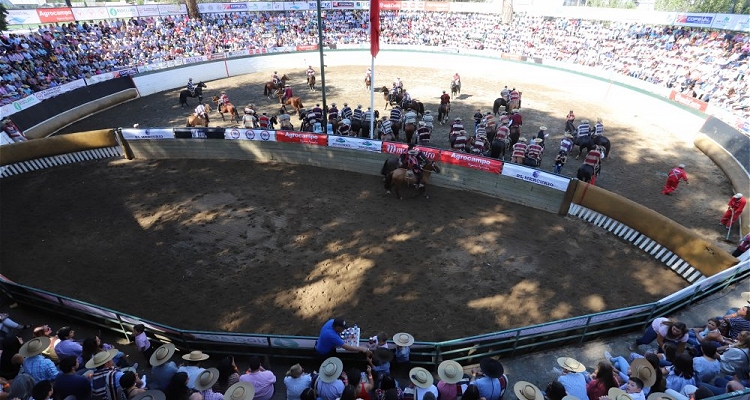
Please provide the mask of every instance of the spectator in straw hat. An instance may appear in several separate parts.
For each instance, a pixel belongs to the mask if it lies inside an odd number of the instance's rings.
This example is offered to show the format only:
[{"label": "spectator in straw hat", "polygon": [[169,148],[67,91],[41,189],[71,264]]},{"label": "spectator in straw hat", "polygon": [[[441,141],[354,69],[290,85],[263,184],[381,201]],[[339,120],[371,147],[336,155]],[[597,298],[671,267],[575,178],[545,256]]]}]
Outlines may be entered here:
[{"label": "spectator in straw hat", "polygon": [[290,368],[286,373],[283,381],[287,390],[287,400],[300,400],[300,396],[303,391],[311,386],[312,380],[312,376],[304,371],[303,367],[298,363]]},{"label": "spectator in straw hat", "polygon": [[118,352],[117,348],[96,353],[86,364],[86,368],[91,369],[95,369],[91,378],[92,392],[92,398],[99,400],[119,400],[119,391],[120,387],[119,382],[124,373],[116,369],[114,359]]},{"label": "spectator in straw hat", "polygon": [[434,379],[431,373],[424,368],[420,367],[410,369],[409,376],[414,393],[414,400],[424,400],[427,398],[426,394],[431,393],[436,399],[439,393],[436,386],[434,384]]},{"label": "spectator in straw hat", "polygon": [[19,350],[19,354],[25,358],[22,365],[25,373],[30,375],[36,382],[47,380],[53,381],[59,373],[58,369],[53,362],[42,355],[42,352],[49,347],[50,339],[45,336],[34,338],[23,344]]},{"label": "spectator in straw hat", "polygon": [[224,400],[253,400],[255,393],[255,389],[251,383],[245,382],[238,382],[228,388],[224,396]]},{"label": "spectator in straw hat", "polygon": [[519,381],[514,384],[514,392],[516,396],[519,400],[543,400],[544,396],[543,392],[536,386],[529,382],[525,381]]},{"label": "spectator in straw hat", "polygon": [[484,357],[480,362],[480,371],[472,370],[472,374],[471,383],[477,386],[481,397],[483,397],[487,400],[499,400],[504,394],[507,388],[507,379],[504,374],[504,369],[501,363],[496,359],[489,357]]},{"label": "spectator in straw hat", "polygon": [[343,363],[338,357],[330,357],[321,364],[318,377],[315,384],[315,389],[319,398],[322,400],[335,400],[342,395],[344,388],[344,382],[340,378],[343,371]]},{"label": "spectator in straw hat", "polygon": [[561,374],[558,378],[558,381],[563,384],[568,395],[574,396],[580,399],[587,399],[586,384],[586,377],[581,373],[586,371],[586,367],[578,361],[569,357],[560,357],[556,359],[558,364],[562,369]]},{"label": "spectator in straw hat", "polygon": [[270,400],[274,393],[276,378],[272,371],[269,371],[263,368],[260,357],[256,356],[251,356],[249,363],[249,370],[240,377],[240,381],[252,383],[255,389],[255,400]]},{"label": "spectator in straw hat", "polygon": [[462,367],[458,362],[451,360],[445,360],[439,364],[437,371],[440,380],[437,385],[437,387],[441,400],[455,400],[460,396],[462,396],[469,384],[470,379],[468,375],[464,374],[464,371]]},{"label": "spectator in straw hat", "polygon": [[195,380],[200,373],[204,371],[204,367],[201,367],[201,363],[209,358],[209,355],[203,353],[199,350],[194,350],[189,353],[182,356],[183,360],[187,361],[187,365],[183,364],[178,368],[178,372],[186,372],[188,375],[188,382],[187,384],[188,388],[193,389]]},{"label": "spectator in straw hat", "polygon": [[396,363],[406,365],[408,366],[410,362],[410,347],[415,341],[413,336],[404,332],[394,334],[393,341],[396,347],[395,355],[395,359]]},{"label": "spectator in straw hat", "polygon": [[195,389],[199,391],[203,397],[203,400],[223,400],[223,394],[214,392],[212,388],[219,378],[219,371],[215,368],[208,368],[201,372],[196,379],[194,383]]},{"label": "spectator in straw hat", "polygon": [[149,360],[149,362],[152,367],[149,381],[148,379],[150,389],[159,390],[165,389],[169,383],[172,377],[178,370],[176,364],[171,359],[175,351],[175,347],[173,343],[168,343],[161,346],[154,351]]},{"label": "spectator in straw hat", "polygon": [[147,390],[135,396],[132,400],[166,400],[166,396],[162,391],[158,390]]}]

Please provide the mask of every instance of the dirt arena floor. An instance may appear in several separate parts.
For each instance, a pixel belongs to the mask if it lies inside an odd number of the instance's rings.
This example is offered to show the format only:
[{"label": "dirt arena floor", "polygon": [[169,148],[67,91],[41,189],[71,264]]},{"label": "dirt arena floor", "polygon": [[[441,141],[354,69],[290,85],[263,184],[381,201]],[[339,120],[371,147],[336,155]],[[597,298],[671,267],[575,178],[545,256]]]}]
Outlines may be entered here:
[{"label": "dirt arena floor", "polygon": [[[229,161],[164,160],[121,160],[68,166],[1,180],[0,235],[5,250],[0,255],[2,273],[13,280],[180,328],[306,335],[317,335],[321,323],[335,314],[362,325],[365,334],[410,330],[418,340],[445,340],[652,301],[685,286],[685,281],[643,253],[606,232],[574,218],[560,217],[475,194],[431,187],[431,198],[400,201],[385,195],[380,178],[317,168]],[[723,234],[718,221],[733,190],[719,169],[674,131],[654,136],[633,126],[633,115],[583,100],[576,102],[578,119],[602,117],[614,149],[597,184],[656,210],[712,240]],[[462,70],[464,93],[455,101],[452,114],[469,120],[476,109],[488,110],[504,83],[524,90],[524,134],[531,137],[541,125],[550,126],[548,144],[556,150],[569,106],[566,94],[519,77],[490,85]],[[68,132],[114,127],[181,126],[189,111],[178,106],[177,90],[144,97],[91,117],[64,129]],[[255,104],[260,111],[276,113],[278,105],[262,96],[262,84],[270,75],[266,72],[208,82],[207,96],[225,89],[235,105]],[[327,67],[328,102],[369,105],[361,67]],[[424,68],[400,75],[396,68],[378,67],[383,81],[400,76],[410,91],[435,113],[442,89],[431,84],[438,77],[450,77],[453,71]],[[669,198],[660,194],[668,169],[681,162],[687,164],[691,182]],[[308,108],[321,101],[321,92],[304,89],[304,71],[278,71],[292,77],[291,83]],[[438,127],[433,137],[438,147],[447,147],[447,127]],[[571,159],[563,172],[572,176],[580,162]],[[554,151],[546,152],[542,167],[551,170]],[[222,122],[214,111],[211,126],[233,126]],[[376,106],[382,111],[383,95],[376,93]]]}]

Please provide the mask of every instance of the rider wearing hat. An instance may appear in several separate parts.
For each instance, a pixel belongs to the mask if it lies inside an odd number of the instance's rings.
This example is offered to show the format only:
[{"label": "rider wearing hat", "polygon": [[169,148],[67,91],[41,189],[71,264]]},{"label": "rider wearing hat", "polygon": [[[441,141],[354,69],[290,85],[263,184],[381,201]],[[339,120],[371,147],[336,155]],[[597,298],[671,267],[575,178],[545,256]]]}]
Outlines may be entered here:
[{"label": "rider wearing hat", "polygon": [[226,93],[226,91],[222,90],[219,97],[218,102],[217,104],[219,108],[228,104],[230,104],[229,98],[228,97]]},{"label": "rider wearing hat", "polygon": [[456,131],[451,134],[452,139],[451,140],[451,146],[453,150],[460,152],[465,152],[467,149],[468,138],[465,130],[461,129],[461,130]]},{"label": "rider wearing hat", "polygon": [[396,105],[390,112],[390,122],[393,124],[400,124],[401,120],[403,116],[400,106]]},{"label": "rider wearing hat", "polygon": [[527,139],[524,137],[520,137],[518,142],[514,144],[512,150],[511,161],[515,163],[522,164],[526,153],[527,147],[526,143]]},{"label": "rider wearing hat", "polygon": [[306,74],[309,78],[311,76],[315,76],[315,72],[312,66],[310,65],[309,64],[307,71],[306,70]]},{"label": "rider wearing hat", "polygon": [[431,138],[431,128],[427,127],[425,121],[421,121],[418,123],[417,134],[418,145],[429,145]]},{"label": "rider wearing hat", "polygon": [[293,96],[293,91],[290,85],[288,84],[286,84],[284,90],[284,94],[282,98],[282,102],[284,102],[288,99],[292,98]]},{"label": "rider wearing hat", "polygon": [[396,139],[393,137],[392,122],[387,118],[389,117],[385,115],[381,117],[380,126],[380,136],[379,136],[381,140],[391,140]]},{"label": "rider wearing hat", "polygon": [[580,124],[577,128],[577,134],[575,134],[579,137],[585,136],[589,136],[591,133],[591,128],[589,120],[585,119],[583,119]]},{"label": "rider wearing hat", "polygon": [[245,107],[244,109],[243,122],[243,126],[248,129],[256,128],[256,121],[257,121],[254,115],[253,114],[253,110],[249,107]]},{"label": "rider wearing hat", "polygon": [[408,144],[408,151],[402,154],[400,159],[401,163],[401,166],[413,172],[416,178],[416,186],[422,189],[425,185],[421,183],[423,172],[422,164],[426,161],[426,157],[417,149],[415,147],[413,143]]},{"label": "rider wearing hat", "polygon": [[451,134],[452,134],[459,131],[464,130],[464,126],[460,117],[456,117],[454,120],[453,124],[451,126]]},{"label": "rider wearing hat", "polygon": [[351,121],[352,121],[351,126],[351,136],[359,136],[363,121],[364,121],[364,113],[362,109],[362,104],[358,104],[356,109],[353,110]]},{"label": "rider wearing hat", "polygon": [[206,125],[207,124],[209,123],[209,119],[207,111],[204,105],[200,103],[199,103],[195,109],[195,115],[202,118],[206,121]]},{"label": "rider wearing hat", "polygon": [[272,82],[274,85],[278,85],[280,80],[277,74],[277,71],[274,71],[272,77]]},{"label": "rider wearing hat", "polygon": [[191,96],[194,96],[195,92],[195,87],[193,83],[193,79],[191,78],[189,78],[186,88],[191,94]]},{"label": "rider wearing hat", "polygon": [[337,131],[338,135],[344,136],[348,136],[351,135],[351,120],[347,118],[343,118],[339,124],[338,123]]},{"label": "rider wearing hat", "polygon": [[603,125],[602,120],[599,116],[595,125],[594,128],[592,135],[595,136],[603,135],[603,131],[604,129]]},{"label": "rider wearing hat", "polygon": [[532,144],[527,145],[527,157],[536,160],[538,165],[541,160],[543,149],[542,143],[543,139],[538,138],[534,138]]},{"label": "rider wearing hat", "polygon": [[335,123],[335,121],[338,121],[339,117],[339,111],[337,107],[336,108],[336,103],[331,103],[331,105],[328,110],[328,122],[331,123]]},{"label": "rider wearing hat", "polygon": [[431,114],[431,110],[426,110],[422,118],[422,120],[425,124],[425,125],[431,132],[433,129],[434,125],[434,118]]},{"label": "rider wearing hat", "polygon": [[342,108],[340,111],[340,115],[342,119],[347,119],[351,120],[352,116],[352,111],[351,107],[348,106],[348,103],[344,103]]},{"label": "rider wearing hat", "polygon": [[314,113],[315,113],[315,119],[318,120],[322,120],[323,112],[322,107],[321,109],[320,104],[316,104],[315,107],[313,107],[311,111]]},{"label": "rider wearing hat", "polygon": [[559,151],[564,151],[566,155],[570,153],[572,150],[574,146],[573,137],[571,134],[566,132],[563,139],[562,139],[560,144]]},{"label": "rider wearing hat", "polygon": [[440,104],[450,104],[450,95],[447,94],[446,91],[443,91],[441,96],[440,97]]},{"label": "rider wearing hat", "polygon": [[475,136],[472,140],[471,147],[471,153],[479,155],[484,155],[488,149],[489,145],[485,131],[480,131],[478,130]]}]

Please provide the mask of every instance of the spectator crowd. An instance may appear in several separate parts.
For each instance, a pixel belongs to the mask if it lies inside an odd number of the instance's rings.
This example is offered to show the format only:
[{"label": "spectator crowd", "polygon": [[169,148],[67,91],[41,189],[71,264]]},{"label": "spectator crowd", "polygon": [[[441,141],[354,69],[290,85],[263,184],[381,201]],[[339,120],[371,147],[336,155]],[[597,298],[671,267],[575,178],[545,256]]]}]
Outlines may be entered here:
[{"label": "spectator crowd", "polygon": [[[381,15],[382,43],[448,47],[536,57],[589,66],[633,77],[656,85],[669,87],[725,109],[742,118],[750,119],[750,100],[747,78],[750,43],[747,35],[742,33],[668,26],[649,26],[632,22],[608,22],[574,19],[515,15],[510,25],[502,24],[497,14],[412,11],[383,11]],[[241,50],[317,44],[317,24],[314,11],[286,11],[282,12],[253,12],[203,15],[201,19],[190,19],[186,16],[150,17],[44,25],[26,34],[8,33],[0,37],[0,104],[6,104],[35,92],[93,75],[186,57]],[[325,18],[324,40],[326,45],[369,43],[367,10],[327,10]]]}]

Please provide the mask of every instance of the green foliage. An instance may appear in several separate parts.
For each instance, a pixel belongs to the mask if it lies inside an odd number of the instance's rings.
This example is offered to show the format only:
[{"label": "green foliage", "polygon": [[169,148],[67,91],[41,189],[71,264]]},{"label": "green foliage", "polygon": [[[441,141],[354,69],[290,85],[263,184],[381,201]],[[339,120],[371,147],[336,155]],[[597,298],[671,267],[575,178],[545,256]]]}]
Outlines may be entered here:
[{"label": "green foliage", "polygon": [[0,4],[0,31],[6,31],[8,27],[7,22],[7,17],[8,13],[7,10],[4,5]]},{"label": "green foliage", "polygon": [[745,0],[656,0],[655,5],[655,10],[660,11],[676,11],[706,13],[724,13],[745,14],[750,12],[750,3]]},{"label": "green foliage", "polygon": [[594,7],[607,8],[630,9],[636,8],[636,4],[634,0],[589,0],[586,2],[586,6]]}]

